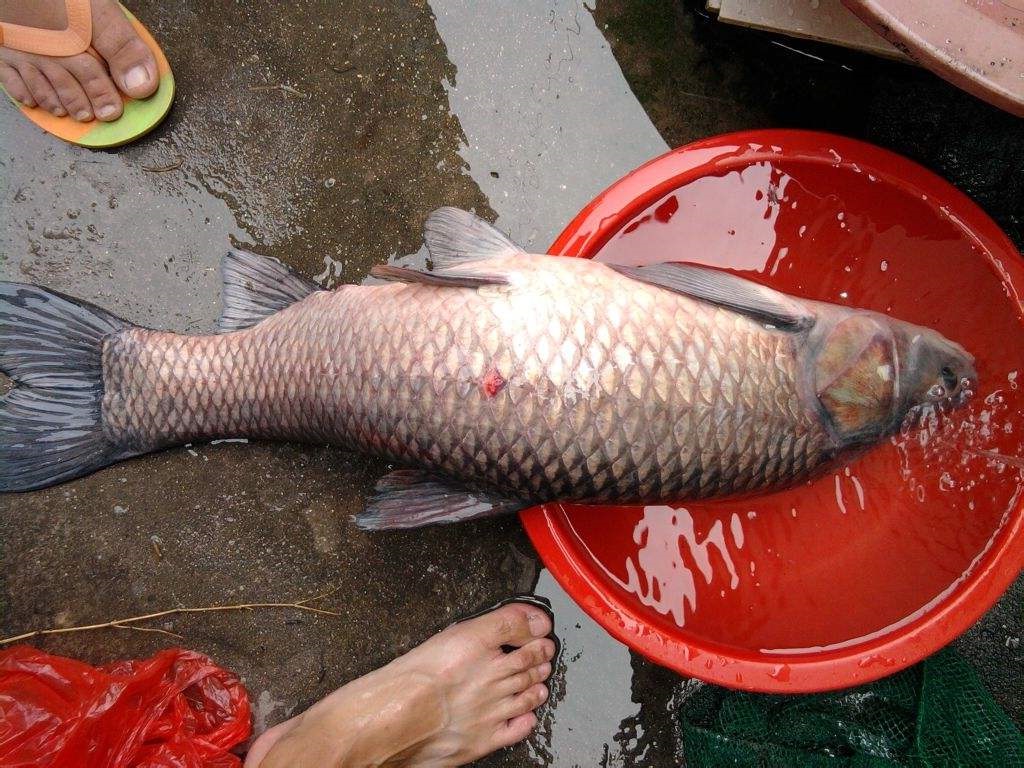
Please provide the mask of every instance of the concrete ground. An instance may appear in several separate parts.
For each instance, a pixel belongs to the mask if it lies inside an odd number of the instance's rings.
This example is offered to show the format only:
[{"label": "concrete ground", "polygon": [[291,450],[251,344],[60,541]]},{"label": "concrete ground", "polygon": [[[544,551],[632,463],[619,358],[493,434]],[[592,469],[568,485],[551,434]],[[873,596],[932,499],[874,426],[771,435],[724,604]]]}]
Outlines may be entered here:
[{"label": "concrete ground", "polygon": [[[363,280],[371,265],[419,250],[422,220],[437,205],[458,205],[493,218],[523,244],[543,248],[584,204],[613,180],[668,147],[730,129],[775,126],[819,128],[861,137],[908,155],[953,181],[982,205],[1021,247],[1024,242],[1024,131],[1021,124],[915,69],[801,44],[797,54],[764,36],[720,26],[704,17],[697,2],[601,0],[594,11],[577,0],[515,2],[267,0],[139,1],[132,7],[163,43],[175,72],[179,93],[169,119],[146,140],[113,152],[80,151],[45,136],[9,108],[0,108],[0,278],[39,283],[96,302],[139,324],[193,332],[211,330],[219,308],[218,259],[231,243],[276,256],[327,285]],[[344,451],[294,445],[225,444],[193,446],[135,460],[51,490],[0,499],[0,634],[98,621],[178,606],[299,599],[337,588],[327,602],[342,618],[276,611],[176,617],[158,625],[242,675],[254,699],[258,731],[302,709],[336,686],[383,663],[448,622],[516,592],[535,592],[552,599],[564,650],[539,730],[530,741],[481,761],[484,766],[666,766],[679,764],[673,718],[683,691],[681,679],[630,654],[583,615],[552,581],[514,518],[405,533],[366,535],[348,522],[385,465]],[[1022,588],[1021,581],[960,644],[1000,701],[1021,723],[1020,650]],[[172,641],[160,634],[111,630],[40,639],[41,648],[97,662],[148,655]]]}]

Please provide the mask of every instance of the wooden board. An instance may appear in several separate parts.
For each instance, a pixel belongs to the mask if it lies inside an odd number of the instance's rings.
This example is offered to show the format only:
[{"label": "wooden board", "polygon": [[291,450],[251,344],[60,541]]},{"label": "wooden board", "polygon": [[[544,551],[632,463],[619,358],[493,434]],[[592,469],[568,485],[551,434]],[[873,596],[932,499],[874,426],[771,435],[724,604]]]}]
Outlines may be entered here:
[{"label": "wooden board", "polygon": [[716,14],[722,22],[785,34],[789,36],[834,44],[897,60],[910,61],[907,57],[890,43],[876,34],[838,0],[707,0],[706,8]]}]

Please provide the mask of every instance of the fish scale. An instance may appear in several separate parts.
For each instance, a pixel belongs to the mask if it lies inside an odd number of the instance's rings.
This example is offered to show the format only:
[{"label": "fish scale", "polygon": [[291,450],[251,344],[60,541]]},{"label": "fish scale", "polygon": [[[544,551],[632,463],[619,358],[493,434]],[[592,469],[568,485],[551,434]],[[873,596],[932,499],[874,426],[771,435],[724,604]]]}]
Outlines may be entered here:
[{"label": "fish scale", "polygon": [[[417,465],[519,497],[602,500],[716,496],[774,484],[806,473],[829,452],[829,437],[796,389],[796,351],[791,336],[729,311],[624,278],[602,266],[586,262],[520,259],[515,287],[474,290],[413,285],[351,286],[314,294],[247,330],[217,336],[189,337],[132,328],[108,340],[104,348],[104,424],[111,438],[140,452],[184,442],[222,437],[247,437],[327,442],[380,453],[395,461]],[[485,393],[482,382],[492,370],[505,382],[493,397]]]}]

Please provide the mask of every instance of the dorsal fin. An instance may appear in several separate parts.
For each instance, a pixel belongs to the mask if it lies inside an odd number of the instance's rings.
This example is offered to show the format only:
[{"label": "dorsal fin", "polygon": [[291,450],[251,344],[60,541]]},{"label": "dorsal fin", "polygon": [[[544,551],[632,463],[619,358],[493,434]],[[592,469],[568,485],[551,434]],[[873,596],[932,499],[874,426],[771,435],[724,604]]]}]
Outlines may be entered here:
[{"label": "dorsal fin", "polygon": [[228,251],[222,261],[223,307],[217,326],[221,332],[237,331],[250,327],[277,312],[321,289],[316,283],[303,277],[276,259],[240,250]]},{"label": "dorsal fin", "polygon": [[610,268],[628,277],[733,310],[787,331],[799,331],[810,327],[816,321],[813,312],[799,300],[751,281],[708,267],[674,262],[637,267],[608,264]]},{"label": "dorsal fin", "polygon": [[525,252],[491,225],[473,214],[453,207],[442,207],[430,214],[425,224],[424,238],[435,270],[442,270],[467,261],[476,261],[513,255]]}]

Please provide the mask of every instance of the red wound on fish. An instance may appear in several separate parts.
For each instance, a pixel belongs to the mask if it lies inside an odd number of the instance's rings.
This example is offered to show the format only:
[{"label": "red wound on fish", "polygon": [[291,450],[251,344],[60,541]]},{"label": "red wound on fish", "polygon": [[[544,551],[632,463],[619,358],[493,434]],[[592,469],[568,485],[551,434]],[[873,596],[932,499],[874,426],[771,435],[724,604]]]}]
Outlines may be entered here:
[{"label": "red wound on fish", "polygon": [[486,397],[492,398],[500,392],[506,385],[506,381],[497,369],[492,367],[487,372],[481,380],[481,388]]}]

